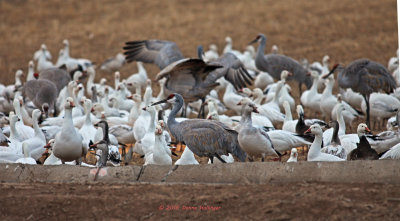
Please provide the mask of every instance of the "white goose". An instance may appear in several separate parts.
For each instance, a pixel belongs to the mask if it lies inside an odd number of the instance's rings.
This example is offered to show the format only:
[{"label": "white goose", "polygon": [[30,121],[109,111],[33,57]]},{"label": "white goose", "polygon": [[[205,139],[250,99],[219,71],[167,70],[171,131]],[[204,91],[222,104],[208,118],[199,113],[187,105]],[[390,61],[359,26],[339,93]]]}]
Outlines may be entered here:
[{"label": "white goose", "polygon": [[[351,129],[352,122],[359,117],[359,115],[355,109],[353,108],[347,103],[343,101],[342,100],[341,94],[338,94],[336,99],[337,103],[335,105],[332,110],[331,115],[332,120],[337,120],[337,117],[336,110],[341,106],[344,108],[342,112],[343,117],[345,121],[346,122],[347,122]],[[340,105],[341,103],[342,105]]]},{"label": "white goose", "polygon": [[279,152],[284,152],[289,150],[294,147],[296,147],[309,145],[312,144],[303,138],[291,132],[286,131],[282,130],[273,130],[271,131],[266,132],[269,136],[270,140],[271,140],[275,150]]},{"label": "white goose", "polygon": [[382,155],[379,159],[396,159],[396,160],[400,159],[400,143],[397,144],[389,149],[387,152]]},{"label": "white goose", "polygon": [[322,64],[318,62],[314,62],[310,65],[310,69],[313,70],[317,70],[319,73],[318,86],[318,90],[322,90],[324,87],[324,79],[322,78],[325,74],[329,73],[329,65],[330,57],[327,55],[325,55],[322,60]]},{"label": "white goose", "polygon": [[253,160],[253,157],[261,156],[263,162],[266,155],[272,155],[280,157],[280,153],[275,150],[271,140],[269,136],[263,129],[255,127],[252,124],[251,113],[253,112],[258,113],[257,108],[252,103],[248,103],[242,106],[242,116],[240,129],[238,135],[238,141],[242,149],[247,153],[250,160]]},{"label": "white goose", "polygon": [[288,158],[287,162],[297,162],[297,156],[298,158],[297,150],[296,148],[292,148],[291,151],[291,153],[289,159]]},{"label": "white goose", "polygon": [[82,135],[83,139],[83,143],[87,146],[89,145],[90,140],[92,140],[93,142],[97,130],[93,125],[91,117],[91,113],[92,103],[90,99],[85,99],[84,103],[85,115],[85,121],[82,127],[80,128],[79,133]]},{"label": "white goose", "polygon": [[167,144],[166,145],[164,134],[163,136],[163,131],[160,125],[157,125],[155,129],[155,139],[154,144],[151,149],[152,149],[151,152],[150,157],[146,152],[145,159],[146,157],[145,165],[151,164],[160,165],[172,165],[172,159],[170,155],[166,152],[166,148]]},{"label": "white goose", "polygon": [[311,88],[310,89],[303,92],[300,98],[301,104],[305,107],[310,109],[316,113],[320,113],[321,111],[320,106],[321,98],[322,94],[318,93],[318,87],[319,75],[317,71],[311,71],[311,73],[310,74],[313,80],[313,83]]},{"label": "white goose", "polygon": [[[395,115],[396,113],[400,108],[400,101],[396,98],[393,96],[387,94],[381,93],[372,93],[370,96],[370,101],[369,99],[370,107],[370,114],[371,118],[375,118],[375,123],[373,124],[376,124],[376,122],[381,122],[383,123],[385,119],[390,118],[390,117]],[[361,110],[362,108],[363,113],[366,113],[366,105],[364,100],[361,105]]]},{"label": "white goose", "polygon": [[81,162],[81,157],[86,155],[88,148],[84,145],[82,136],[78,133],[73,126],[72,115],[72,109],[75,106],[72,98],[68,97],[64,107],[65,111],[64,119],[62,128],[61,132],[56,135],[53,149],[54,155],[60,159],[63,164],[67,161],[71,161],[75,160],[77,164]]},{"label": "white goose", "polygon": [[[35,134],[33,128],[32,128],[28,126],[24,125],[23,121],[18,121],[15,126],[19,133],[22,140],[25,140],[34,137]],[[13,102],[15,113],[18,117],[18,118],[22,120],[21,105],[21,104],[18,98],[16,97]]]},{"label": "white goose", "polygon": [[227,36],[225,39],[226,45],[223,50],[223,54],[229,53],[228,52],[233,54],[237,57],[241,57],[242,55],[242,53],[236,50],[233,50],[232,45],[232,41],[231,37]]},{"label": "white goose", "polygon": [[322,153],[321,150],[322,140],[322,136],[323,132],[321,128],[318,124],[314,124],[305,132],[307,133],[311,133],[315,135],[314,141],[311,146],[308,153],[307,157],[307,161],[344,161],[344,159],[342,159],[336,156],[330,154]]},{"label": "white goose", "polygon": [[34,76],[34,67],[35,69],[34,63],[33,61],[29,61],[28,68],[27,78],[26,81],[35,80],[36,78]]},{"label": "white goose", "polygon": [[241,106],[236,105],[239,103],[239,102],[243,97],[235,92],[235,90],[232,84],[229,83],[226,88],[225,92],[223,96],[223,102],[225,106],[231,110],[235,111],[236,115],[240,115],[241,110]]},{"label": "white goose", "polygon": [[[336,112],[336,114],[339,127],[338,134],[339,137],[346,134],[346,126],[342,113],[344,109],[343,105],[341,104],[337,107]],[[333,136],[334,128],[330,128],[326,130],[325,130],[323,134],[323,142],[325,146],[330,145],[332,136]]]},{"label": "white goose", "polygon": [[288,102],[286,100],[283,104],[283,106],[285,111],[285,115],[284,122],[282,128],[282,130],[287,131],[294,133],[296,133],[296,125],[298,121],[299,120],[293,120],[290,106]]},{"label": "white goose", "polygon": [[[141,154],[142,150],[144,154],[149,154],[147,153],[152,152],[152,147],[154,146],[155,138],[155,133],[154,133],[156,125],[156,112],[155,107],[151,106],[144,108],[144,110],[149,112],[150,116],[150,120],[147,123],[148,126],[147,127],[146,132],[142,139],[141,138],[140,143],[141,145],[137,148],[136,152],[140,154]],[[136,144],[135,147],[136,149]],[[141,147],[141,151],[140,149]]]},{"label": "white goose", "polygon": [[35,52],[33,58],[34,60],[38,60],[42,53],[43,53],[43,48],[45,52],[45,55],[46,59],[51,60],[52,58],[50,51],[47,50],[47,46],[45,44],[41,44],[41,45],[40,49]]},{"label": "white goose", "polygon": [[37,71],[39,72],[44,70],[47,69],[55,67],[55,66],[51,61],[47,60],[46,55],[46,48],[43,47],[41,48],[42,52],[39,57],[38,59],[37,66]]},{"label": "white goose", "polygon": [[36,165],[37,163],[35,159],[31,157],[30,150],[27,143],[23,143],[22,145],[24,156],[25,157],[17,159],[15,163],[29,164]]},{"label": "white goose", "polygon": [[[263,109],[262,110],[260,106],[255,105],[249,98],[245,97],[241,99],[237,105],[241,107],[250,103],[256,107],[258,112],[251,115],[251,118],[254,123],[255,126],[262,128],[266,127],[267,128],[274,129],[274,126],[271,120],[267,117],[268,115],[274,117],[274,111],[268,112],[268,110]],[[230,118],[234,121],[241,122],[243,117],[244,116],[233,116]],[[242,124],[238,124],[235,130],[239,130],[238,129],[241,125]],[[283,120],[283,115],[282,117],[282,122]]]},{"label": "white goose", "polygon": [[338,134],[339,129],[339,125],[337,121],[331,121],[328,125],[334,129],[330,144],[325,146],[321,149],[321,152],[333,155],[343,159],[347,159],[347,154],[346,149],[342,147]]},{"label": "white goose", "polygon": [[41,111],[39,109],[35,109],[32,113],[33,125],[34,133],[34,137],[28,139],[23,141],[23,145],[24,143],[26,144],[30,154],[35,160],[38,160],[41,156],[44,151],[43,146],[46,145],[46,139],[44,134],[38,124],[38,120],[41,115]]},{"label": "white goose", "polygon": [[218,49],[216,45],[214,44],[210,44],[209,46],[209,50],[205,52],[204,53],[203,59],[205,62],[209,62],[217,60],[219,57],[218,53]]},{"label": "white goose", "polygon": [[139,88],[143,88],[146,86],[146,82],[148,78],[146,69],[143,67],[143,63],[141,62],[136,62],[137,64],[138,72],[134,74],[127,78],[126,82],[129,90],[132,92],[130,93],[135,93],[137,89],[135,88],[137,88],[135,84],[132,83],[135,82],[141,87]]}]

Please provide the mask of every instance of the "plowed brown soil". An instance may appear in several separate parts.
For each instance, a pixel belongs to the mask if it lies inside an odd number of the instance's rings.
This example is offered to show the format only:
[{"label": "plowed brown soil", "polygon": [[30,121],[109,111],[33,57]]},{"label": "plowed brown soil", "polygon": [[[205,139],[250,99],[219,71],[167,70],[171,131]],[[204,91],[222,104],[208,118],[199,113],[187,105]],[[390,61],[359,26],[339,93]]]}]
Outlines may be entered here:
[{"label": "plowed brown soil", "polygon": [[[330,55],[332,62],[347,64],[357,58],[366,57],[386,65],[389,58],[395,55],[397,47],[397,29],[396,0],[344,0],[322,1],[318,0],[300,1],[296,0],[276,1],[272,0],[236,1],[225,0],[213,1],[180,0],[124,1],[70,1],[52,0],[46,1],[16,0],[12,1],[0,1],[0,30],[2,41],[0,49],[0,83],[9,84],[14,81],[14,74],[17,69],[27,70],[28,62],[41,43],[45,43],[56,59],[63,39],[70,39],[71,56],[88,58],[99,64],[108,57],[120,52],[124,43],[129,40],[152,39],[164,39],[177,42],[184,55],[195,58],[197,44],[207,45],[214,43],[222,50],[225,44],[224,39],[229,35],[233,40],[233,47],[241,51],[259,32],[268,36],[267,51],[274,44],[278,45],[281,52],[296,59],[306,58],[310,61],[320,61],[325,54]],[[155,220],[186,219],[231,220],[399,220],[400,202],[399,186],[390,185],[350,184],[320,184],[316,183],[251,185],[113,185],[43,184],[0,184],[0,220],[118,220],[146,219]],[[121,71],[122,78],[136,72],[135,64],[128,64]],[[159,70],[153,65],[146,64],[149,76],[153,78]],[[217,211],[200,210],[200,205],[220,207]],[[99,73],[95,80],[105,77],[112,82],[113,76]],[[167,212],[167,207],[177,205],[180,210]],[[183,211],[182,206],[196,207],[196,211]],[[154,95],[158,94],[158,85],[154,85]],[[293,95],[298,98],[297,90],[293,90]]]}]

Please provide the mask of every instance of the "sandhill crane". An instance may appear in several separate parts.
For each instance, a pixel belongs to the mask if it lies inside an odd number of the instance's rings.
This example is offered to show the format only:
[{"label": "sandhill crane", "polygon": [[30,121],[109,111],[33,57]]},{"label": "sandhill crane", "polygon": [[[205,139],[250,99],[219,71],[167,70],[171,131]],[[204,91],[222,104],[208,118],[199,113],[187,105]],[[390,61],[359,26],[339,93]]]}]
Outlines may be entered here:
[{"label": "sandhill crane", "polygon": [[235,131],[230,129],[220,122],[216,121],[201,119],[188,119],[178,123],[175,118],[177,113],[183,107],[183,97],[176,93],[170,95],[165,99],[157,102],[151,105],[155,105],[163,103],[171,103],[173,107],[167,122],[168,129],[172,135],[179,142],[184,142],[192,152],[201,157],[205,156],[210,158],[212,163],[215,156],[222,162],[226,162],[219,156],[224,155],[231,153],[242,161],[245,161],[246,157],[246,153],[240,148],[238,141],[238,133]]},{"label": "sandhill crane", "polygon": [[277,80],[280,80],[281,71],[286,70],[294,74],[293,76],[288,78],[288,80],[292,80],[292,79],[296,80],[299,84],[299,90],[301,95],[301,85],[304,83],[308,89],[312,86],[312,80],[310,76],[307,76],[307,70],[297,61],[287,56],[279,54],[270,54],[264,55],[264,51],[266,44],[266,38],[264,34],[259,34],[256,39],[248,44],[252,44],[256,42],[260,42],[257,52],[255,60],[256,65],[257,69],[262,71],[267,72]]},{"label": "sandhill crane", "polygon": [[370,125],[370,104],[369,102],[371,93],[380,91],[381,90],[387,93],[393,92],[396,87],[396,82],[392,76],[384,66],[376,62],[372,61],[368,59],[357,59],[344,68],[338,64],[335,64],[333,69],[323,77],[326,78],[330,75],[336,70],[339,69],[338,81],[339,87],[344,88],[351,88],[354,92],[358,92],[363,96],[367,106],[366,110],[367,116],[366,121],[367,125]]},{"label": "sandhill crane", "polygon": [[[247,84],[251,84],[252,79],[238,59],[233,55],[229,53],[219,58],[216,62],[210,63],[205,63],[202,59],[184,58],[179,48],[174,42],[157,40],[147,40],[145,41],[137,41],[127,42],[124,48],[127,62],[135,60],[158,65],[161,70],[156,77],[156,81],[166,76],[165,91],[166,94],[177,93],[182,94],[186,104],[200,99],[204,101],[205,96],[215,87],[220,85],[214,81],[223,76],[236,87],[240,88]],[[221,68],[220,71],[215,69]]]}]

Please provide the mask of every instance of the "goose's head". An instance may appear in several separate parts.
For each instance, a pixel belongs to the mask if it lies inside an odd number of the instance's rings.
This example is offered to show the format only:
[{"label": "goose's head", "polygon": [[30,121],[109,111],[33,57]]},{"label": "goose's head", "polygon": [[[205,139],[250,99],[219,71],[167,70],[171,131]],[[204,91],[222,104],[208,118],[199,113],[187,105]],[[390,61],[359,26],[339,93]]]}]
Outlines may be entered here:
[{"label": "goose's head", "polygon": [[244,97],[236,104],[239,105],[245,105],[252,102],[252,100],[246,97]]},{"label": "goose's head", "polygon": [[91,112],[99,113],[104,111],[104,108],[102,104],[98,103],[97,103],[93,105],[91,109]]},{"label": "goose's head", "polygon": [[41,117],[42,112],[38,109],[34,109],[32,112],[32,119],[37,119],[35,120],[39,119],[40,115]]},{"label": "goose's head", "polygon": [[13,115],[9,117],[10,121],[10,124],[14,124],[19,121],[20,121],[20,120],[17,115]]},{"label": "goose's head", "polygon": [[43,147],[50,150],[52,150],[53,147],[55,143],[55,139],[50,139],[48,143]]},{"label": "goose's head", "polygon": [[306,132],[305,130],[305,134],[312,133],[310,134],[318,135],[322,135],[323,133],[321,126],[318,124],[313,124]]},{"label": "goose's head", "polygon": [[159,125],[164,129],[165,128],[165,124],[164,120],[159,120],[158,122],[158,126]]},{"label": "goose's head", "polygon": [[290,157],[297,159],[298,153],[297,154],[297,149],[295,148],[293,148],[291,149],[291,153]]},{"label": "goose's head", "polygon": [[146,81],[146,85],[147,87],[151,87],[151,83],[152,83],[150,79],[147,79]]},{"label": "goose's head", "polygon": [[252,112],[256,113],[260,113],[259,112],[257,109],[256,105],[252,102],[248,102],[247,104],[243,105],[242,109],[242,113],[250,113]]},{"label": "goose's head", "polygon": [[216,45],[214,44],[210,44],[209,47],[210,50],[216,52],[218,51],[218,49]]},{"label": "goose's head", "polygon": [[254,97],[254,98],[258,98],[263,96],[263,91],[259,88],[254,88],[252,93]]},{"label": "goose's head", "polygon": [[163,134],[163,130],[161,126],[159,125],[157,125],[155,131],[155,135],[162,135]]},{"label": "goose's head", "polygon": [[165,78],[160,78],[162,79],[158,80],[158,82],[161,88],[166,82],[167,78],[163,77]]},{"label": "goose's head", "polygon": [[77,82],[79,81],[79,80],[83,75],[84,74],[80,71],[75,71],[74,75],[73,76],[73,80]]},{"label": "goose's head", "polygon": [[286,70],[283,70],[281,73],[281,79],[283,80],[285,80],[289,77],[294,75],[290,72]]},{"label": "goose's head", "polygon": [[71,109],[75,107],[74,101],[72,97],[68,97],[66,100],[64,108],[69,109]]},{"label": "goose's head", "polygon": [[232,40],[230,36],[228,36],[225,38],[225,42],[228,44],[231,44],[232,42]]},{"label": "goose's head", "polygon": [[364,135],[365,133],[369,133],[371,132],[367,125],[364,123],[360,123],[357,128],[357,134],[360,136]]},{"label": "goose's head", "polygon": [[100,85],[105,86],[107,82],[107,79],[105,78],[101,78],[100,83]]},{"label": "goose's head", "polygon": [[238,90],[238,92],[244,94],[249,97],[252,97],[253,95],[251,89],[247,88],[242,88]]},{"label": "goose's head", "polygon": [[278,54],[279,50],[277,45],[273,45],[271,49],[271,52],[274,54]]},{"label": "goose's head", "polygon": [[22,70],[17,70],[15,74],[16,78],[20,79],[24,77],[24,74]]},{"label": "goose's head", "polygon": [[137,103],[141,103],[142,99],[141,101],[141,96],[137,94],[131,94],[133,95],[126,97],[130,99],[131,99],[135,102]]},{"label": "goose's head", "polygon": [[117,70],[114,74],[114,76],[116,80],[120,80],[120,72],[118,71]]},{"label": "goose's head", "polygon": [[330,59],[331,58],[327,55],[325,55],[322,60],[323,64],[327,64],[326,65],[329,63]]},{"label": "goose's head", "polygon": [[92,107],[92,101],[89,99],[85,99],[83,103],[83,105],[85,109],[86,110],[91,111]]},{"label": "goose's head", "polygon": [[150,113],[155,113],[156,110],[154,106],[150,105],[151,106],[144,107],[141,109]]},{"label": "goose's head", "polygon": [[124,61],[125,59],[125,55],[121,53],[119,53],[116,55],[116,59],[120,61]]},{"label": "goose's head", "polygon": [[307,73],[309,74],[306,75],[310,75],[313,79],[318,79],[319,77],[319,73],[317,71],[313,70]]},{"label": "goose's head", "polygon": [[46,52],[47,50],[47,46],[45,44],[41,44],[41,48],[42,52]]},{"label": "goose's head", "polygon": [[214,120],[219,121],[219,116],[217,112],[211,112],[213,113],[209,113],[207,116],[207,119],[210,120]]},{"label": "goose's head", "polygon": [[33,61],[29,61],[28,67],[30,67],[28,68],[33,70],[34,68],[34,62]]},{"label": "goose's head", "polygon": [[63,42],[64,47],[68,47],[69,45],[69,41],[66,39],[64,39]]},{"label": "goose's head", "polygon": [[300,117],[301,114],[302,115],[304,115],[304,111],[302,105],[297,105],[296,107],[296,111]]}]

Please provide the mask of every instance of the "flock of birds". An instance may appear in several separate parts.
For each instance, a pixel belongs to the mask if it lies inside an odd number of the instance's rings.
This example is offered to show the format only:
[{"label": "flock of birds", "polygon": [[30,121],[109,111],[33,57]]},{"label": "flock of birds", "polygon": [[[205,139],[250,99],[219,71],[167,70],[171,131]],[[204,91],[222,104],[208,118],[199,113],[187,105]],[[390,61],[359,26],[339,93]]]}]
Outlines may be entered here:
[{"label": "flock of birds", "polygon": [[[89,59],[71,57],[69,53],[69,42],[65,39],[56,63],[52,63],[52,58],[44,43],[33,57],[36,62],[30,61],[26,81],[22,70],[15,71],[15,84],[5,86],[0,83],[0,143],[0,163],[22,163],[52,165],[65,163],[89,166],[96,166],[87,163],[86,158],[89,150],[95,150],[98,167],[109,166],[118,166],[123,162],[128,165],[134,152],[144,158],[144,164],[173,165],[171,155],[176,155],[171,144],[185,144],[186,148],[174,165],[199,164],[194,155],[210,158],[208,163],[263,160],[268,156],[273,156],[278,161],[287,151],[291,152],[288,162],[296,162],[298,154],[296,147],[309,146],[307,161],[327,161],[400,159],[400,100],[400,80],[398,57],[391,58],[387,67],[367,59],[357,59],[345,67],[339,64],[329,67],[329,56],[323,56],[322,63],[316,62],[309,64],[306,59],[299,61],[279,53],[278,47],[274,45],[270,54],[264,54],[267,38],[261,33],[242,52],[233,49],[231,38],[227,37],[223,54],[219,55],[216,45],[210,45],[209,51],[204,51],[202,45],[197,48],[198,58],[185,58],[176,43],[162,40],[148,40],[125,42],[124,52],[106,60],[97,70],[115,76],[114,85],[109,85],[104,77],[95,83],[96,67]],[[160,86],[160,93],[153,97],[152,84],[142,63],[153,63],[161,69],[154,79]],[[135,60],[139,71],[122,80],[119,71],[122,66]],[[379,124],[387,120],[387,130],[374,136],[369,129],[370,118]],[[365,116],[367,124],[360,123],[355,134],[346,133],[346,126],[353,128],[353,121]],[[300,101],[291,96],[292,89],[288,81],[297,81]],[[336,95],[332,93],[335,82],[334,75],[337,71],[340,94]],[[304,108],[314,115],[314,119],[305,119]],[[297,119],[293,118],[292,111],[297,111]],[[186,118],[195,114],[197,118]],[[131,144],[129,151],[124,148]],[[257,51],[253,46],[258,43]]]}]

